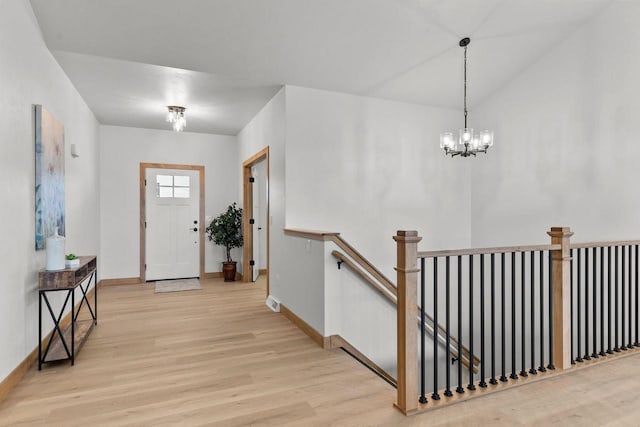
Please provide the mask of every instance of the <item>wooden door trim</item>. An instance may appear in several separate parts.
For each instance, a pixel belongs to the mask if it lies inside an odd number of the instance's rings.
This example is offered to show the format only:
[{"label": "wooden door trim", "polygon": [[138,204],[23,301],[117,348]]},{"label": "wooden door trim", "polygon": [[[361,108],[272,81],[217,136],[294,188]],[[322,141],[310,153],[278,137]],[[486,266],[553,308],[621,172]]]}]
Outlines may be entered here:
[{"label": "wooden door trim", "polygon": [[204,233],[205,188],[205,171],[203,165],[188,165],[157,163],[140,163],[140,174],[139,178],[140,192],[140,238],[140,275],[139,279],[141,283],[146,283],[146,271],[145,267],[146,261],[146,238],[145,229],[146,205],[146,194],[145,183],[146,169],[150,168],[155,169],[195,170],[199,171],[199,238],[199,278],[205,278]]},{"label": "wooden door trim", "polygon": [[[270,176],[269,145],[263,149],[246,159],[242,164],[243,172],[243,212],[253,212],[253,195],[251,186],[249,180],[251,176],[251,168],[261,161],[266,161],[266,177],[268,185],[267,200],[267,222],[266,226],[267,230],[267,282],[266,289],[267,297],[269,293],[270,263],[270,190]],[[248,282],[252,281],[252,272],[249,264],[253,251],[253,230],[249,221],[249,214],[243,215],[243,234],[244,238],[243,253],[243,281]]]}]

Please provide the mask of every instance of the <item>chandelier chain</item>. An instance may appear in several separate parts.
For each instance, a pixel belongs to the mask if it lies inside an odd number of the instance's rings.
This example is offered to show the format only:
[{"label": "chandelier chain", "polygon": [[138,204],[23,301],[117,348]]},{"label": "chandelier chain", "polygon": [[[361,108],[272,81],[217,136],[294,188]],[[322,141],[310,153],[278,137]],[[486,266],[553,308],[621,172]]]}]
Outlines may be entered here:
[{"label": "chandelier chain", "polygon": [[468,128],[467,117],[468,113],[467,106],[467,46],[465,46],[464,49],[464,128]]}]

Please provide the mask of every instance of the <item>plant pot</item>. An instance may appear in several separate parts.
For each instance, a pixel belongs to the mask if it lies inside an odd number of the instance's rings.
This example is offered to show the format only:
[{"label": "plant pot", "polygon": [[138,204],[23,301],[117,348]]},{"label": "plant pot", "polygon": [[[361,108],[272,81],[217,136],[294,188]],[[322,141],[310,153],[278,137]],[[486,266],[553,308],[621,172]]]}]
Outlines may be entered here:
[{"label": "plant pot", "polygon": [[237,262],[223,262],[223,273],[224,281],[227,282],[232,282],[236,280]]},{"label": "plant pot", "polygon": [[78,267],[80,263],[80,259],[78,258],[76,258],[72,260],[65,259],[65,267],[68,268],[73,268]]}]

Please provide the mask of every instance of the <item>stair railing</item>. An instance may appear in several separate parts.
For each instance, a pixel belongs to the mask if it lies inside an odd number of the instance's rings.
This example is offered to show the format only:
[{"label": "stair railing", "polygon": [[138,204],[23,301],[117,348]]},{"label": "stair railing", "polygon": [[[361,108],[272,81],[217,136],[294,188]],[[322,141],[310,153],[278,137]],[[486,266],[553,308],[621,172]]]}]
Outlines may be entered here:
[{"label": "stair railing", "polygon": [[[419,252],[417,246],[421,239],[415,231],[399,231],[394,238],[397,243],[398,306],[398,381],[396,406],[405,414],[428,410],[523,383],[548,378],[556,373],[637,349],[640,329],[638,264],[640,240],[571,244],[570,238],[573,234],[568,227],[553,227],[548,233],[552,244],[545,245]],[[425,317],[417,308],[418,286],[421,290],[421,308],[433,307],[434,321],[445,318],[445,341],[455,332],[461,341],[465,341],[473,354],[479,343],[482,363],[479,375],[471,370],[464,372],[459,364],[453,373],[448,360],[451,356],[446,345],[443,356],[436,345],[426,349],[424,340],[418,343],[418,328],[425,328],[425,321],[416,326],[415,316]],[[439,370],[439,357],[445,360],[444,382]]]}]

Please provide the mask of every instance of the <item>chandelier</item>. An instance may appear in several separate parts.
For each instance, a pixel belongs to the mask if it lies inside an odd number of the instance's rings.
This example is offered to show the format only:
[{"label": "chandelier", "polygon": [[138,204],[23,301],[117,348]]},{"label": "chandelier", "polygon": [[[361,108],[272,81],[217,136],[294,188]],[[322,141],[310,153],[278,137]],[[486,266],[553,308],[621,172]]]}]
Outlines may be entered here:
[{"label": "chandelier", "polygon": [[466,37],[459,41],[459,46],[464,48],[464,127],[458,131],[458,138],[454,138],[453,132],[444,132],[440,134],[440,148],[444,150],[446,155],[450,155],[453,157],[460,155],[462,157],[476,156],[477,152],[486,153],[489,147],[493,146],[493,132],[488,130],[483,130],[478,133],[474,133],[474,129],[468,127],[467,118],[468,114],[467,105],[467,47],[470,43],[470,38]]},{"label": "chandelier", "polygon": [[167,106],[168,111],[166,121],[172,123],[174,131],[180,132],[186,127],[186,123],[185,112],[186,108],[181,106]]}]

